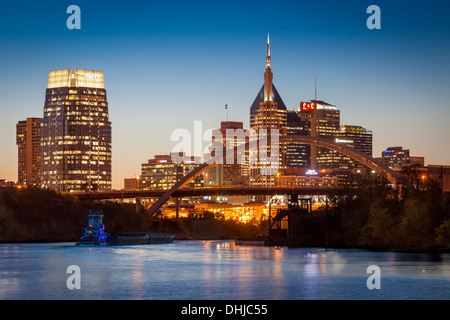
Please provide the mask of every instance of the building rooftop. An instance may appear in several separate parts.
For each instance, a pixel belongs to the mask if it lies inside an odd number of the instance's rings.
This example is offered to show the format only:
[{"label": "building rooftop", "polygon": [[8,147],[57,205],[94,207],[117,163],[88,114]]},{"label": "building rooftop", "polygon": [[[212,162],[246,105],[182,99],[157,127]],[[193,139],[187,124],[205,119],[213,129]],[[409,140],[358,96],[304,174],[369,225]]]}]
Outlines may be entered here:
[{"label": "building rooftop", "polygon": [[47,87],[48,89],[52,88],[65,87],[80,87],[99,88],[104,89],[104,77],[102,71],[82,69],[63,69],[59,70],[54,70],[49,72],[48,86]]},{"label": "building rooftop", "polygon": [[[255,114],[257,113],[259,108],[259,104],[264,101],[264,85],[263,85],[260,90],[251,106],[250,110],[250,114]],[[283,110],[287,110],[287,109],[275,86],[273,84],[273,97],[272,101],[276,102],[278,104],[278,108]]]}]

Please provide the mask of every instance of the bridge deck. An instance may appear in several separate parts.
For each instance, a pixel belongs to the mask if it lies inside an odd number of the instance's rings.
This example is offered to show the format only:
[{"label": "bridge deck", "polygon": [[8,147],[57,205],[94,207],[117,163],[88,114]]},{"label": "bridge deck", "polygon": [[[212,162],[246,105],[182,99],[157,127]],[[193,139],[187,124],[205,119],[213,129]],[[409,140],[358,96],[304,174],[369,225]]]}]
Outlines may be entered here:
[{"label": "bridge deck", "polygon": [[[207,187],[203,188],[184,188],[176,190],[172,195],[172,197],[190,197],[201,196],[232,195],[274,195],[291,194],[312,195],[333,194],[339,192],[340,188],[336,187],[223,187],[219,188],[215,187]],[[119,191],[99,192],[77,193],[72,194],[79,199],[103,200],[110,199],[123,199],[141,197],[158,198],[165,194],[167,190],[123,190]]]}]

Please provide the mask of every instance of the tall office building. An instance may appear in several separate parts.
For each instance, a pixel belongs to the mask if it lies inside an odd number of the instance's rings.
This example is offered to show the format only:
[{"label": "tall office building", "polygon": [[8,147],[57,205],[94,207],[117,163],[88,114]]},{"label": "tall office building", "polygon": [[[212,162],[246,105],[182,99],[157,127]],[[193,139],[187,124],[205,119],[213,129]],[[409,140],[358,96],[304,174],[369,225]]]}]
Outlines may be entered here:
[{"label": "tall office building", "polygon": [[102,191],[111,190],[111,122],[109,122],[109,114],[103,72],[99,71],[82,69],[64,69],[49,72],[49,77],[44,108],[44,116],[42,128],[41,151],[41,184],[45,187],[62,192],[70,192],[94,190]]},{"label": "tall office building", "polygon": [[[286,169],[293,168],[310,168],[310,145],[296,142],[290,142],[285,144],[286,160]],[[289,137],[289,135],[309,135],[309,123],[301,118],[297,110],[287,110],[287,120],[286,133]]]},{"label": "tall office building", "polygon": [[[308,102],[301,102],[299,109],[299,116],[306,123],[306,127],[309,132],[309,135],[321,137],[333,140],[338,137],[340,125],[340,110],[334,105],[318,100],[312,100]],[[311,169],[322,169],[335,168],[339,166],[339,161],[340,157],[337,152],[323,147],[311,146]]]},{"label": "tall office building", "polygon": [[278,171],[283,170],[285,166],[285,162],[283,158],[285,154],[284,145],[280,144],[272,144],[276,137],[272,136],[272,132],[277,132],[278,138],[286,134],[287,114],[287,109],[272,82],[273,76],[271,68],[270,43],[268,35],[266,62],[266,70],[264,76],[264,84],[254,101],[250,109],[250,128],[255,134],[255,138],[259,140],[262,138],[266,138],[266,147],[254,148],[250,150],[250,186],[275,186],[275,181],[274,176]]},{"label": "tall office building", "polygon": [[16,143],[18,146],[18,183],[21,185],[33,186],[32,185],[40,186],[41,150],[41,126],[43,119],[41,118],[27,118],[26,120],[18,122],[16,126]]},{"label": "tall office building", "polygon": [[[243,122],[229,121],[221,121],[221,128],[213,130],[212,135],[212,144],[210,148],[210,156],[215,157],[217,152],[215,152],[220,150],[225,157],[227,150],[233,149],[238,152],[233,156],[231,156],[222,163],[217,163],[208,170],[207,185],[248,185],[249,181],[249,165],[248,150],[243,149],[243,145],[249,140],[249,131],[243,129]],[[242,146],[241,150],[238,146]]]}]

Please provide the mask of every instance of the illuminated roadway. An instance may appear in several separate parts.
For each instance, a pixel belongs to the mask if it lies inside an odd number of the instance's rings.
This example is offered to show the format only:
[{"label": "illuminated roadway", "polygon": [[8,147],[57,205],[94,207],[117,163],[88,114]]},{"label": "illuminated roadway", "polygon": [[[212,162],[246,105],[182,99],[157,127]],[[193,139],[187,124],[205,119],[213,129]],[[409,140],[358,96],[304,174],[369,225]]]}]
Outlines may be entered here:
[{"label": "illuminated roadway", "polygon": [[[238,195],[278,195],[289,194],[312,195],[317,195],[338,193],[341,188],[333,187],[252,187],[215,187],[193,188],[182,188],[175,191],[172,195],[172,197],[187,197]],[[110,199],[145,198],[158,198],[165,194],[168,190],[119,190],[117,191],[78,193],[73,193],[74,196],[81,200],[103,200]]]}]

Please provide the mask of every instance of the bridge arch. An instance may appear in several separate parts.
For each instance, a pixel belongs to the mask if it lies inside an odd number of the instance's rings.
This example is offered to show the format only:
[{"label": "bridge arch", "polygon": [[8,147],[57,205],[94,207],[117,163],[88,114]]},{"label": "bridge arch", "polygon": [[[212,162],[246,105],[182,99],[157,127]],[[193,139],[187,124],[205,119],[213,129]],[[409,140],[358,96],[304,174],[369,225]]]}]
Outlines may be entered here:
[{"label": "bridge arch", "polygon": [[[362,152],[353,148],[341,145],[331,140],[325,138],[299,135],[282,136],[278,139],[280,144],[289,142],[315,145],[333,150],[343,154],[365,165],[379,174],[386,175],[386,178],[393,184],[397,184],[398,180],[398,175],[385,164]],[[213,166],[217,162],[222,161],[223,164],[227,158],[233,157],[239,151],[243,148],[233,148],[228,150],[222,155],[218,155],[211,159],[208,163],[204,163],[188,174],[181,179],[157,200],[146,212],[150,215],[154,215],[161,207],[173,194],[178,189],[182,188],[206,170]],[[246,149],[252,146],[256,141],[246,142],[244,148]]]},{"label": "bridge arch", "polygon": [[284,136],[279,139],[280,143],[293,142],[315,145],[333,150],[345,155],[363,164],[373,170],[379,174],[385,174],[387,179],[393,184],[397,184],[398,180],[398,174],[388,167],[387,165],[360,151],[350,147],[344,146],[335,142],[335,141],[324,138],[318,137],[295,135],[290,136]]}]

